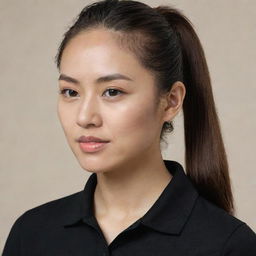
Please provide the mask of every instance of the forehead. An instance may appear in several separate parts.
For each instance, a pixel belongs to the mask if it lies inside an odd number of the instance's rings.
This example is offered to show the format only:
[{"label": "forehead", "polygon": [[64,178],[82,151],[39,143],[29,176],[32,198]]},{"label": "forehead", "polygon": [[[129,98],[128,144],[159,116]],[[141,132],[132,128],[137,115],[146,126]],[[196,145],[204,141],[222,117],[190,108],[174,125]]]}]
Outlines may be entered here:
[{"label": "forehead", "polygon": [[63,52],[60,67],[61,72],[66,73],[72,72],[75,76],[84,73],[91,73],[89,74],[97,73],[98,75],[106,73],[122,72],[130,75],[134,79],[140,76],[152,76],[150,72],[143,67],[134,53],[120,46],[117,41],[117,37],[120,36],[120,33],[101,28],[97,28],[89,31],[82,32],[70,40]]},{"label": "forehead", "polygon": [[68,58],[69,61],[73,59],[79,60],[98,62],[101,60],[104,61],[116,61],[118,60],[123,62],[130,61],[137,62],[137,58],[133,54],[133,53],[128,51],[123,48],[121,48],[116,39],[116,32],[109,30],[101,28],[93,29],[87,31],[81,32],[69,41],[63,52],[62,59],[62,63]]}]

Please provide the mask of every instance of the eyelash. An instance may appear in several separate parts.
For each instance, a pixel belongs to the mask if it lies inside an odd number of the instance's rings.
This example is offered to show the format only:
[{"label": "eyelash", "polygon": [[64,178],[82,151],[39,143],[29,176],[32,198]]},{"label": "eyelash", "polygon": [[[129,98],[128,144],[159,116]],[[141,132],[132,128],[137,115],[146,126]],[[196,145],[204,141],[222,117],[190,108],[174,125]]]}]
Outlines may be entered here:
[{"label": "eyelash", "polygon": [[[65,96],[65,92],[67,91],[71,91],[76,92],[75,90],[69,89],[62,89],[64,90],[60,90],[59,93],[63,95],[64,97],[69,98],[73,98],[76,96],[72,97],[69,97]],[[116,91],[120,93],[119,95],[124,93],[123,91],[116,89],[112,88],[108,88],[108,89],[103,92],[105,93],[107,91],[114,90],[112,91]],[[112,98],[118,96],[118,95],[116,95],[112,97],[110,96]]]}]

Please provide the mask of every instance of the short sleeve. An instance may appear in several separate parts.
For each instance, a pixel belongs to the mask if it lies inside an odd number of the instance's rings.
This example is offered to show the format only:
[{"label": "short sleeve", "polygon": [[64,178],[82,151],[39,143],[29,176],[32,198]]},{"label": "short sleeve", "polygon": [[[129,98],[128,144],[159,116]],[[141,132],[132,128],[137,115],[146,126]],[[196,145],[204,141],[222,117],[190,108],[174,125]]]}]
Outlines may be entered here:
[{"label": "short sleeve", "polygon": [[243,223],[243,224],[237,227],[233,232],[225,243],[224,247],[223,248],[221,256],[239,256],[243,255],[250,256],[256,256],[256,235],[252,229],[245,223]]},{"label": "short sleeve", "polygon": [[21,226],[23,214],[18,218],[17,218],[12,227],[10,231],[4,246],[3,252],[2,256],[17,256],[21,255],[20,252],[21,234]]}]

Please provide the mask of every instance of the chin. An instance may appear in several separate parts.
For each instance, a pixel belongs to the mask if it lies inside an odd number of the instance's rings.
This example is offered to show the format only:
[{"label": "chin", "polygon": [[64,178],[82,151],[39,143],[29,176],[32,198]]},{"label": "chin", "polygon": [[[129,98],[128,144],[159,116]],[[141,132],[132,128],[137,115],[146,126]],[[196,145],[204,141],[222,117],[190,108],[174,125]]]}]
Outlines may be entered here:
[{"label": "chin", "polygon": [[78,160],[80,165],[84,170],[92,173],[96,173],[105,171],[106,163],[105,161],[102,161],[102,159],[90,159],[90,155],[89,157],[84,156],[83,159]]}]

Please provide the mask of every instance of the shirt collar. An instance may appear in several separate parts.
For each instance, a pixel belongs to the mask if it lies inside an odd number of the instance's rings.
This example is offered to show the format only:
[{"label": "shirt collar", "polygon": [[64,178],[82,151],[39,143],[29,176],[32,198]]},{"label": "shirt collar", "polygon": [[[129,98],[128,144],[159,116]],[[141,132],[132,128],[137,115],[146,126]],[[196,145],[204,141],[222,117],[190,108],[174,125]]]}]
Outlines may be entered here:
[{"label": "shirt collar", "polygon": [[[198,193],[185,173],[182,165],[175,161],[169,160],[164,160],[165,165],[168,170],[173,176],[171,180],[165,188],[157,200],[147,212],[140,220],[141,223],[157,231],[158,231],[170,234],[179,234],[188,219],[198,196]],[[73,225],[81,221],[90,222],[94,216],[93,215],[93,205],[94,193],[97,182],[97,177],[96,173],[92,173],[89,177],[85,185],[84,190],[78,193],[78,204],[74,204],[65,216],[64,221],[65,226]]]}]

